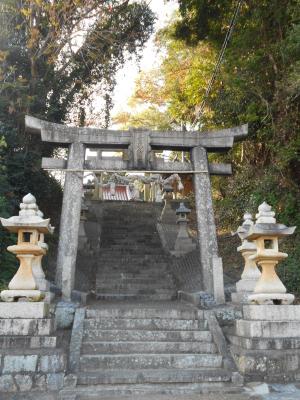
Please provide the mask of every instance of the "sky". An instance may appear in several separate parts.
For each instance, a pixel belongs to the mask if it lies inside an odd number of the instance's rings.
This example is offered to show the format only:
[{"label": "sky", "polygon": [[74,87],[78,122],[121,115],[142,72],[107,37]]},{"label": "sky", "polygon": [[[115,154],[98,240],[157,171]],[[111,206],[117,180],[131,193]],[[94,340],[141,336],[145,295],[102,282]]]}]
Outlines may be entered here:
[{"label": "sky", "polygon": [[119,112],[128,110],[127,103],[134,90],[135,82],[140,70],[146,71],[160,64],[156,48],[154,41],[155,33],[160,29],[164,27],[172,15],[178,7],[177,0],[171,0],[167,2],[164,0],[148,0],[149,5],[157,16],[157,19],[155,25],[155,31],[147,43],[142,53],[142,58],[138,66],[135,60],[127,61],[122,69],[117,73],[116,78],[117,84],[115,88],[113,98],[114,106],[112,111],[112,115],[119,113]]}]

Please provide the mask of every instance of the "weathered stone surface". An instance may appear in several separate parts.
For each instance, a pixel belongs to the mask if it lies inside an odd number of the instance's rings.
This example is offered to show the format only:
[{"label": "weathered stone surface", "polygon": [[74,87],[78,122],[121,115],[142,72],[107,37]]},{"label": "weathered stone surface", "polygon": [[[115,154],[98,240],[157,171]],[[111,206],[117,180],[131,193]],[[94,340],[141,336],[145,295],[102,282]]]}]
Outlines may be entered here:
[{"label": "weathered stone surface", "polygon": [[19,318],[17,319],[0,319],[0,336],[7,336],[11,335],[22,336],[38,336],[49,335],[53,332],[54,328],[54,319],[23,319]]},{"label": "weathered stone surface", "polygon": [[[240,304],[248,304],[249,302],[248,298],[249,294],[249,292],[243,291],[238,291],[240,292],[235,292],[231,293],[231,300],[233,303]],[[240,281],[236,283],[238,283],[242,282],[244,284],[248,283],[245,281]]]},{"label": "weathered stone surface", "polygon": [[8,303],[0,302],[0,318],[19,318],[23,319],[28,318],[44,318],[48,315],[49,309],[49,304],[42,302],[18,302]]},{"label": "weathered stone surface", "polygon": [[16,392],[17,390],[17,388],[12,376],[13,375],[3,375],[1,376],[0,377],[0,393],[3,392]]},{"label": "weathered stone surface", "polygon": [[23,392],[28,391],[32,388],[33,383],[32,381],[32,377],[29,375],[20,374],[16,374],[14,377],[19,390],[19,391]]},{"label": "weathered stone surface", "polygon": [[270,338],[280,338],[295,337],[299,337],[300,327],[300,321],[259,321],[237,320],[236,323],[236,334],[239,336],[253,337]]},{"label": "weathered stone surface", "polygon": [[250,350],[244,351],[238,350],[233,347],[232,350],[236,362],[241,373],[252,377],[252,379],[262,379],[262,377],[266,380],[275,382],[294,381],[295,379],[295,375],[299,369],[299,352],[292,350],[287,350],[283,352],[273,351],[261,351]]},{"label": "weathered stone surface", "polygon": [[227,335],[228,339],[230,343],[231,343],[235,346],[240,347],[244,349],[255,350],[275,350],[296,349],[300,349],[300,338],[253,338],[241,337],[233,335]]},{"label": "weathered stone surface", "polygon": [[66,366],[66,358],[65,354],[61,353],[61,354],[42,355],[40,358],[38,367],[38,371],[45,372],[60,372],[64,370]]},{"label": "weathered stone surface", "polygon": [[262,395],[270,393],[268,385],[266,383],[262,383],[252,382],[247,384],[247,387],[253,391],[256,395]]},{"label": "weathered stone surface", "polygon": [[72,388],[76,387],[78,379],[77,375],[75,374],[67,374],[69,375],[65,375],[64,380],[64,387],[68,388]]},{"label": "weathered stone surface", "polygon": [[29,336],[0,336],[0,347],[6,354],[9,353],[9,349],[14,351],[18,349],[52,349],[56,347],[56,336],[45,336],[41,337]]},{"label": "weathered stone surface", "polygon": [[[70,144],[75,142],[79,142],[87,144],[108,145],[114,146],[117,145],[124,147],[132,142],[132,133],[142,134],[146,130],[122,131],[97,129],[82,127],[80,128],[67,126],[40,120],[31,116],[25,116],[26,131],[33,133],[40,133],[43,141]],[[192,132],[172,131],[167,131],[163,132],[157,131],[148,131],[150,138],[150,144],[160,148],[173,149],[184,148],[189,149],[196,146],[202,146],[214,151],[224,151],[224,149],[231,148],[234,140],[239,140],[247,136],[248,130],[248,125],[243,125],[238,127],[223,129],[209,133],[196,131]]]},{"label": "weathered stone surface", "polygon": [[[194,147],[191,152],[194,170],[203,172],[194,175],[195,207],[196,205],[197,217],[198,235],[201,263],[203,277],[204,289],[210,293],[215,295],[214,290],[214,280],[219,278],[214,276],[212,260],[213,256],[218,256],[218,249],[216,231],[213,209],[211,192],[211,188],[206,148],[200,147]],[[224,287],[222,288],[221,282],[218,286],[218,298],[224,298]],[[219,274],[222,271],[218,271]]]},{"label": "weathered stone surface", "polygon": [[[300,321],[300,305],[244,305],[243,310],[244,319],[251,320],[279,321],[289,321],[287,320],[296,321]],[[299,334],[300,337],[300,331]]]},{"label": "weathered stone surface", "polygon": [[36,335],[42,336],[45,335],[50,335],[56,329],[55,322],[53,318],[49,319],[38,319],[37,322],[37,331]]},{"label": "weathered stone surface", "polygon": [[34,390],[46,390],[47,387],[46,382],[46,374],[35,374],[34,379]]},{"label": "weathered stone surface", "polygon": [[213,274],[213,293],[216,304],[224,304],[225,302],[224,282],[223,273],[223,267],[222,258],[214,255],[212,258]]},{"label": "weathered stone surface", "polygon": [[[76,261],[78,242],[78,236],[80,219],[81,205],[81,200],[83,185],[83,172],[68,172],[65,178],[64,193],[61,217],[57,264],[57,271],[56,280],[57,284],[62,290],[62,297],[66,300],[71,300],[71,296],[74,285]],[[69,148],[68,165],[68,169],[83,169],[84,165],[85,151],[85,146],[81,143],[72,143]]]},{"label": "weathered stone surface", "polygon": [[58,329],[66,329],[71,327],[73,323],[76,307],[75,303],[70,302],[62,301],[57,304],[55,312],[55,317],[56,325]]},{"label": "weathered stone surface", "polygon": [[99,355],[87,355],[81,357],[81,368],[85,370],[106,369],[122,369],[126,368],[131,369],[142,369],[147,368],[151,369],[162,368],[180,368],[184,369],[191,368],[212,367],[217,368],[222,366],[222,356],[215,354],[157,354],[154,356],[151,354],[135,354],[131,355],[123,354],[117,357],[109,355]]},{"label": "weathered stone surface", "polygon": [[30,348],[55,348],[56,346],[57,339],[56,336],[47,336],[43,337],[31,337],[30,340]]},{"label": "weathered stone surface", "polygon": [[51,391],[56,391],[62,389],[64,382],[64,373],[52,373],[47,375],[47,389]]},{"label": "weathered stone surface", "polygon": [[37,355],[6,355],[5,357],[4,355],[3,373],[7,373],[28,372],[35,372],[36,370],[37,365],[38,357]]},{"label": "weathered stone surface", "polygon": [[80,361],[80,354],[82,343],[83,336],[84,332],[84,328],[85,308],[78,308],[76,311],[73,327],[71,337],[70,349],[69,358],[69,365],[70,371],[74,372],[78,370]]}]

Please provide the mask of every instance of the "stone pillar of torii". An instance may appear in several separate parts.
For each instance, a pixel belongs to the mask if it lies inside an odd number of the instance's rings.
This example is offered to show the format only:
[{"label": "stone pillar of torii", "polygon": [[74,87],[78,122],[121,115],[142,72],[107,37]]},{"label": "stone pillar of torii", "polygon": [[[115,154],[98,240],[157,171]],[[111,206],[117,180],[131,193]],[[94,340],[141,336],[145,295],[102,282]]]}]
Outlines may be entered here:
[{"label": "stone pillar of torii", "polygon": [[[68,160],[48,158],[43,158],[41,167],[47,170],[61,170],[66,173],[61,218],[57,265],[57,285],[61,288],[63,300],[71,300],[74,286],[82,194],[84,172],[125,172],[164,173],[180,173],[193,174],[194,180],[195,203],[197,215],[198,235],[203,284],[199,291],[205,291],[212,295],[217,303],[224,303],[224,290],[222,261],[218,255],[217,236],[212,201],[210,175],[231,175],[231,164],[216,164],[208,162],[207,152],[215,153],[226,152],[232,148],[234,141],[241,140],[247,136],[248,130],[248,125],[211,132],[200,132],[132,130],[127,131],[87,128],[83,127],[79,128],[44,121],[30,116],[26,116],[25,123],[27,132],[33,134],[40,134],[42,141],[53,143],[54,147],[68,147]],[[97,159],[93,161],[85,161],[86,148],[101,150],[109,149],[124,150],[128,155],[127,160]],[[172,150],[190,152],[191,156],[191,162],[165,162],[154,157],[157,150]]]}]

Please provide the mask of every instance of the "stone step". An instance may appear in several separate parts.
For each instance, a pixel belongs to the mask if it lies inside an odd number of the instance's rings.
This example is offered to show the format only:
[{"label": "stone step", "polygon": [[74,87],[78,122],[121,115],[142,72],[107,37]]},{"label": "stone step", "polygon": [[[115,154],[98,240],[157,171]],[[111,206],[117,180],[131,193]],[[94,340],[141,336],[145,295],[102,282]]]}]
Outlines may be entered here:
[{"label": "stone step", "polygon": [[134,262],[130,259],[121,261],[117,259],[112,259],[108,262],[100,259],[97,262],[98,268],[98,272],[104,271],[107,272],[144,272],[153,273],[161,275],[168,273],[168,265],[157,265],[155,261],[146,261],[142,260],[138,262]]},{"label": "stone step", "polygon": [[190,331],[183,330],[179,331],[143,330],[99,330],[101,331],[96,330],[84,331],[84,340],[109,341],[119,341],[117,342],[126,341],[131,341],[129,342],[138,341],[157,341],[168,342],[175,341],[194,342],[211,341],[212,337],[210,332],[206,330]]},{"label": "stone step", "polygon": [[121,303],[118,308],[108,308],[86,309],[86,318],[153,318],[158,318],[191,319],[203,319],[204,315],[203,310],[199,310],[195,308],[184,309],[176,308],[176,302],[172,308],[170,308],[170,305],[162,307],[160,303],[156,307],[147,305],[141,308],[137,307],[137,305],[132,304],[123,309]]},{"label": "stone step", "polygon": [[189,383],[212,382],[229,382],[231,379],[231,374],[230,372],[220,368],[214,369],[207,368],[203,369],[155,369],[133,370],[128,369],[112,370],[107,371],[103,370],[84,372],[79,373],[78,382],[81,385],[118,384],[141,384],[172,383]]},{"label": "stone step", "polygon": [[204,328],[204,321],[202,320],[200,321],[192,319],[179,319],[157,318],[137,318],[133,319],[121,318],[103,318],[99,319],[86,319],[84,322],[84,327],[85,331],[95,329],[99,330],[108,329],[121,329],[128,330],[132,329],[137,330],[148,330],[152,331],[157,330],[196,330]]},{"label": "stone step", "polygon": [[104,258],[100,257],[97,261],[99,267],[103,266],[107,266],[107,268],[116,266],[120,268],[121,267],[125,267],[129,268],[134,267],[140,267],[145,270],[151,268],[156,271],[159,271],[160,268],[164,269],[168,269],[168,264],[166,262],[160,263],[159,263],[155,260],[141,258],[133,259],[129,256],[125,258],[121,257],[123,256],[117,257],[113,256],[113,249],[110,258]]},{"label": "stone step", "polygon": [[116,278],[120,278],[123,276],[128,276],[130,273],[132,277],[145,277],[155,279],[166,279],[171,277],[165,268],[159,269],[148,268],[145,265],[141,266],[140,265],[122,266],[115,264],[112,267],[102,263],[103,267],[98,267],[98,271],[96,275],[100,277],[109,279]]},{"label": "stone step", "polygon": [[120,291],[124,291],[132,293],[148,293],[159,290],[160,292],[169,291],[170,289],[170,284],[168,284],[159,280],[152,282],[139,283],[135,283],[120,281],[119,283],[112,280],[108,281],[101,281],[97,282],[96,288],[97,292],[105,293],[108,289],[108,292],[114,291],[118,292]]},{"label": "stone step", "polygon": [[121,265],[123,263],[130,262],[131,264],[138,263],[146,262],[150,263],[154,261],[158,265],[163,267],[168,265],[168,261],[162,261],[160,257],[160,261],[159,262],[157,258],[152,257],[151,255],[147,254],[144,253],[140,255],[132,254],[130,252],[122,253],[117,253],[112,248],[109,255],[100,254],[99,260],[101,260],[101,262],[105,262],[110,263],[117,262]]},{"label": "stone step", "polygon": [[142,369],[167,368],[184,369],[193,368],[193,369],[205,367],[218,368],[222,366],[222,356],[215,354],[171,354],[127,354],[105,355],[98,354],[94,355],[81,355],[80,360],[80,370],[84,372],[99,369],[122,369],[126,368],[131,369]]},{"label": "stone step", "polygon": [[[98,264],[98,268],[97,275],[105,277],[107,273],[112,276],[116,276],[141,277],[145,277],[149,278],[153,277],[153,273],[155,278],[165,278],[166,276],[170,276],[169,272],[164,268],[160,269],[156,269],[152,267],[144,266],[146,265],[136,267],[132,270],[130,266],[125,267],[121,269],[121,267],[115,264],[109,267],[104,264]],[[113,267],[116,265],[116,268]]]},{"label": "stone step", "polygon": [[0,348],[2,351],[8,349],[21,349],[28,348],[26,349],[47,348],[56,348],[57,338],[54,336],[0,336]]},{"label": "stone step", "polygon": [[162,282],[161,281],[161,277],[154,277],[150,275],[149,275],[148,279],[145,275],[145,277],[139,277],[135,275],[135,277],[129,277],[131,278],[126,277],[126,273],[122,274],[123,273],[117,273],[119,274],[110,275],[110,274],[101,276],[100,274],[96,275],[102,280],[98,283],[100,287],[100,284],[107,287],[107,286],[111,287],[111,285],[115,284],[122,285],[120,284],[133,285],[141,285],[141,287],[151,284],[155,284],[160,283],[163,285],[166,283]]},{"label": "stone step", "polygon": [[109,301],[116,300],[125,300],[123,301],[132,300],[138,300],[143,301],[148,300],[152,301],[153,300],[170,300],[176,298],[176,294],[175,293],[171,294],[163,293],[165,294],[125,294],[115,293],[111,292],[113,293],[100,294],[102,293],[96,293],[96,298],[99,300],[105,300]]},{"label": "stone step", "polygon": [[105,246],[103,246],[103,251],[106,252],[111,251],[115,251],[119,254],[121,255],[126,254],[131,254],[131,253],[137,256],[157,256],[157,252],[164,254],[161,250],[159,244],[152,245],[135,243],[135,244],[131,246],[127,245],[114,245],[114,247],[111,243],[109,247]]},{"label": "stone step", "polygon": [[[170,400],[170,396],[176,400],[181,400],[185,399],[187,395],[192,396],[192,400],[207,400],[213,398],[206,393],[230,393],[231,395],[236,394],[241,397],[234,397],[235,400],[244,398],[244,393],[240,387],[233,386],[231,382],[220,382],[203,382],[190,384],[180,383],[145,384],[127,385],[94,385],[89,388],[85,385],[78,386],[76,389],[65,389],[60,392],[59,400],[116,400],[143,400],[141,399],[150,400]],[[204,393],[204,397],[198,397],[200,393]]]},{"label": "stone step", "polygon": [[151,273],[150,274],[148,270],[142,271],[144,270],[139,270],[134,272],[128,271],[117,271],[119,270],[113,271],[111,270],[105,271],[102,270],[97,272],[97,278],[105,280],[106,279],[110,281],[111,280],[134,279],[156,279],[154,280],[161,279],[159,280],[165,279],[170,277],[169,275],[164,273],[164,274],[157,272],[155,274]]},{"label": "stone step", "polygon": [[216,347],[214,343],[208,342],[84,342],[80,353],[84,355],[91,354],[132,354],[130,353],[147,354],[151,353],[158,354],[186,353],[201,354],[216,353]]},{"label": "stone step", "polygon": [[147,289],[133,288],[128,287],[126,288],[121,289],[121,290],[109,287],[107,288],[102,288],[97,285],[96,288],[97,295],[100,296],[113,293],[118,295],[137,296],[158,295],[166,295],[168,299],[169,298],[173,295],[174,292],[175,291],[169,288],[166,289],[158,288],[155,286],[151,286],[149,285]]}]

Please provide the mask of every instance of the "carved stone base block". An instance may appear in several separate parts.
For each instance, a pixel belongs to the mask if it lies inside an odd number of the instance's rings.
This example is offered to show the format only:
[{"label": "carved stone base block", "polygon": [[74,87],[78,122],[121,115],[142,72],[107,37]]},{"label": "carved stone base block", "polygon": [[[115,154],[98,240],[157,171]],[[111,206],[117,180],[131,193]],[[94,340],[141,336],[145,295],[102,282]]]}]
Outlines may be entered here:
[{"label": "carved stone base block", "polygon": [[273,305],[271,304],[277,305],[279,304],[284,305],[288,305],[292,304],[295,298],[295,296],[291,294],[283,293],[266,293],[268,294],[260,293],[254,293],[249,296],[249,301],[251,304],[268,305]]},{"label": "carved stone base block", "polygon": [[244,304],[248,304],[249,302],[249,295],[252,295],[256,284],[257,283],[257,279],[242,279],[236,283],[236,292],[232,293],[231,296],[232,302],[237,303]]},{"label": "carved stone base block", "polygon": [[1,297],[2,301],[7,302],[12,302],[17,301],[20,299],[24,299],[24,301],[33,302],[37,302],[43,300],[46,294],[38,290],[5,290],[1,292]]},{"label": "carved stone base block", "polygon": [[249,303],[249,299],[248,298],[251,293],[252,295],[252,292],[235,292],[231,293],[231,300],[233,303],[240,304],[247,304]]},{"label": "carved stone base block", "polygon": [[243,305],[243,319],[235,321],[235,330],[227,336],[231,346],[231,351],[234,357],[240,372],[250,379],[266,380],[275,382],[292,381],[296,379],[300,372],[300,305]]},{"label": "carved stone base block", "polygon": [[0,302],[0,318],[38,318],[38,319],[47,317],[49,313],[49,304],[42,302],[33,302],[29,303],[25,302],[20,302],[8,303]]},{"label": "carved stone base block", "polygon": [[253,293],[255,287],[257,283],[257,279],[240,279],[236,284],[236,291],[239,292],[246,292]]}]

